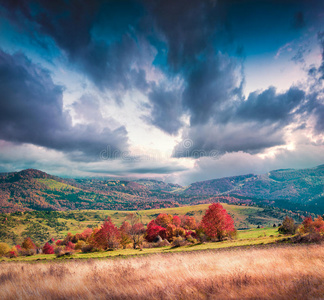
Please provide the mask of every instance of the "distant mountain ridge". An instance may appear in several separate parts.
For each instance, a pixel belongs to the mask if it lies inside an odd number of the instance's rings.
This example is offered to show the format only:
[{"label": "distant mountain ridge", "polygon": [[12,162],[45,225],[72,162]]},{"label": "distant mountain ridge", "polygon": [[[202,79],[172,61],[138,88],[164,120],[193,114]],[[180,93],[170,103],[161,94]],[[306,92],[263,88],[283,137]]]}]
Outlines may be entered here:
[{"label": "distant mountain ridge", "polygon": [[[170,184],[154,180],[140,180],[136,181],[120,180],[106,180],[93,178],[79,179],[65,179],[34,169],[29,169],[18,172],[14,172],[0,175],[0,213],[35,210],[65,210],[88,209],[132,210],[143,209],[149,209],[173,207],[194,203],[208,203],[207,197],[181,195],[171,192],[178,188],[180,185]],[[237,199],[228,199],[228,201],[237,202]]]},{"label": "distant mountain ridge", "polygon": [[82,209],[106,209],[129,210],[159,208],[202,203],[208,203],[212,201],[223,201],[229,203],[239,203],[272,206],[294,210],[300,210],[323,214],[324,210],[324,164],[314,168],[296,170],[292,169],[279,169],[260,175],[249,174],[215,179],[193,183],[187,187],[152,179],[125,180],[96,178],[74,179],[65,179],[45,173],[39,170],[31,169],[23,170],[19,172],[5,173],[0,174],[0,212],[9,212],[31,210],[59,210]]},{"label": "distant mountain ridge", "polygon": [[266,174],[258,175],[251,174],[197,182],[193,183],[182,192],[187,195],[194,195],[198,194],[205,195],[227,195],[249,197],[253,199],[265,200],[264,203],[273,203],[280,206],[284,205],[294,204],[300,209],[305,208],[306,210],[317,211],[324,214],[324,164],[314,168],[294,170],[296,169],[282,169],[271,171]]}]

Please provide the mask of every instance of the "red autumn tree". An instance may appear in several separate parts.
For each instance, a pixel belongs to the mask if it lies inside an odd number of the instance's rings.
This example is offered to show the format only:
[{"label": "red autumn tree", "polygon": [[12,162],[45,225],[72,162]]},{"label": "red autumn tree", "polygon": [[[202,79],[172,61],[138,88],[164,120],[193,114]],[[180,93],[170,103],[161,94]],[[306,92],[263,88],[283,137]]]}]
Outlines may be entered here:
[{"label": "red autumn tree", "polygon": [[80,235],[79,239],[85,241],[89,238],[93,231],[91,228],[86,228]]},{"label": "red autumn tree", "polygon": [[159,235],[162,239],[165,239],[166,237],[166,229],[156,224],[154,220],[153,220],[147,225],[146,234],[146,240],[149,242],[153,242],[155,238]]},{"label": "red autumn tree", "polygon": [[120,234],[117,227],[114,225],[110,217],[102,224],[102,225],[100,229],[95,233],[93,238],[94,244],[97,248],[104,249],[104,250],[118,248],[120,241]]},{"label": "red autumn tree", "polygon": [[175,215],[174,217],[173,215],[172,224],[175,225],[176,227],[180,227],[181,223],[181,221],[180,217]]},{"label": "red autumn tree", "polygon": [[222,205],[218,203],[214,203],[210,205],[202,219],[201,224],[206,235],[211,238],[216,238],[220,240],[227,236],[232,236],[236,231],[234,226],[234,222],[232,218],[222,206]]},{"label": "red autumn tree", "polygon": [[47,242],[46,242],[42,249],[44,254],[54,254],[54,250],[53,246],[52,246]]},{"label": "red autumn tree", "polygon": [[301,232],[306,233],[315,232],[324,233],[324,221],[322,217],[320,216],[317,217],[319,218],[314,219],[314,222],[310,216],[308,217],[307,217],[303,220],[301,228],[300,227]]},{"label": "red autumn tree", "polygon": [[70,251],[74,250],[75,246],[75,244],[73,244],[70,240],[66,245],[65,250]]}]

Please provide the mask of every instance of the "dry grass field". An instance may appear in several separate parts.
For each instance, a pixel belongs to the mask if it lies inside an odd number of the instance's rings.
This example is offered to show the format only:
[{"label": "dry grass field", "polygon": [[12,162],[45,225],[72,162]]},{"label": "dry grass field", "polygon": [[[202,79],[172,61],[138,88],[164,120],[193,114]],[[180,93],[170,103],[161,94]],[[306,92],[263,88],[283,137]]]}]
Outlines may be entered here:
[{"label": "dry grass field", "polygon": [[242,249],[215,251],[205,251],[186,253],[155,254],[146,256],[123,259],[81,260],[74,260],[62,262],[32,263],[4,262],[0,264],[0,299],[324,299],[324,245],[292,246],[287,245],[278,247]]}]

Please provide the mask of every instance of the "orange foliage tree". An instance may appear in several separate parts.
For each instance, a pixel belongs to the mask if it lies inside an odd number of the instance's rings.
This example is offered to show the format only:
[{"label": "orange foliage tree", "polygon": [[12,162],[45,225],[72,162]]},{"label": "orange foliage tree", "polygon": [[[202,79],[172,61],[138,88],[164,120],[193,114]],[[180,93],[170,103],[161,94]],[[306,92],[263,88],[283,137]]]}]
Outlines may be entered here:
[{"label": "orange foliage tree", "polygon": [[168,228],[166,227],[170,224],[172,224],[173,218],[173,216],[169,214],[159,214],[155,220],[155,223],[159,226],[163,227],[164,228]]},{"label": "orange foliage tree", "polygon": [[36,248],[36,247],[31,238],[29,237],[28,237],[23,241],[22,245],[22,249],[23,248],[27,250],[37,249]]}]

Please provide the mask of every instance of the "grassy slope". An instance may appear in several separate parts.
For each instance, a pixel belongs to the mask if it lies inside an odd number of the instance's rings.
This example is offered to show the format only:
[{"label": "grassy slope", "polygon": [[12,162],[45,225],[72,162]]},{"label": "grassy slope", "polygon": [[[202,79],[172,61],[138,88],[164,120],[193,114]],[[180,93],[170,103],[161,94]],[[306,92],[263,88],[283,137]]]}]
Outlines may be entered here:
[{"label": "grassy slope", "polygon": [[37,181],[44,184],[45,185],[50,189],[54,189],[58,190],[63,189],[68,189],[75,190],[75,191],[79,190],[79,189],[68,184],[63,183],[52,179],[38,178],[37,177]]},{"label": "grassy slope", "polygon": [[[121,225],[127,215],[133,212],[127,211],[97,210],[83,210],[79,211],[55,212],[57,215],[54,220],[66,224],[59,229],[52,227],[52,223],[43,218],[40,218],[30,213],[25,213],[22,215],[11,215],[10,223],[8,223],[8,229],[20,237],[15,243],[21,243],[23,233],[29,224],[40,224],[45,232],[48,232],[49,236],[58,239],[62,239],[69,231],[73,234],[83,231],[87,226],[97,227],[109,216],[117,226]],[[268,227],[274,223],[278,224],[281,220],[265,214],[263,208],[243,206],[223,204],[223,207],[230,213],[234,220],[236,228],[248,228],[255,227],[259,224]],[[167,213],[175,215],[187,215],[194,216],[199,222],[210,204],[170,208],[136,211],[141,215],[142,223],[147,224],[153,219],[160,213]],[[14,244],[9,239],[5,241]],[[44,241],[39,240],[42,244]]]}]

